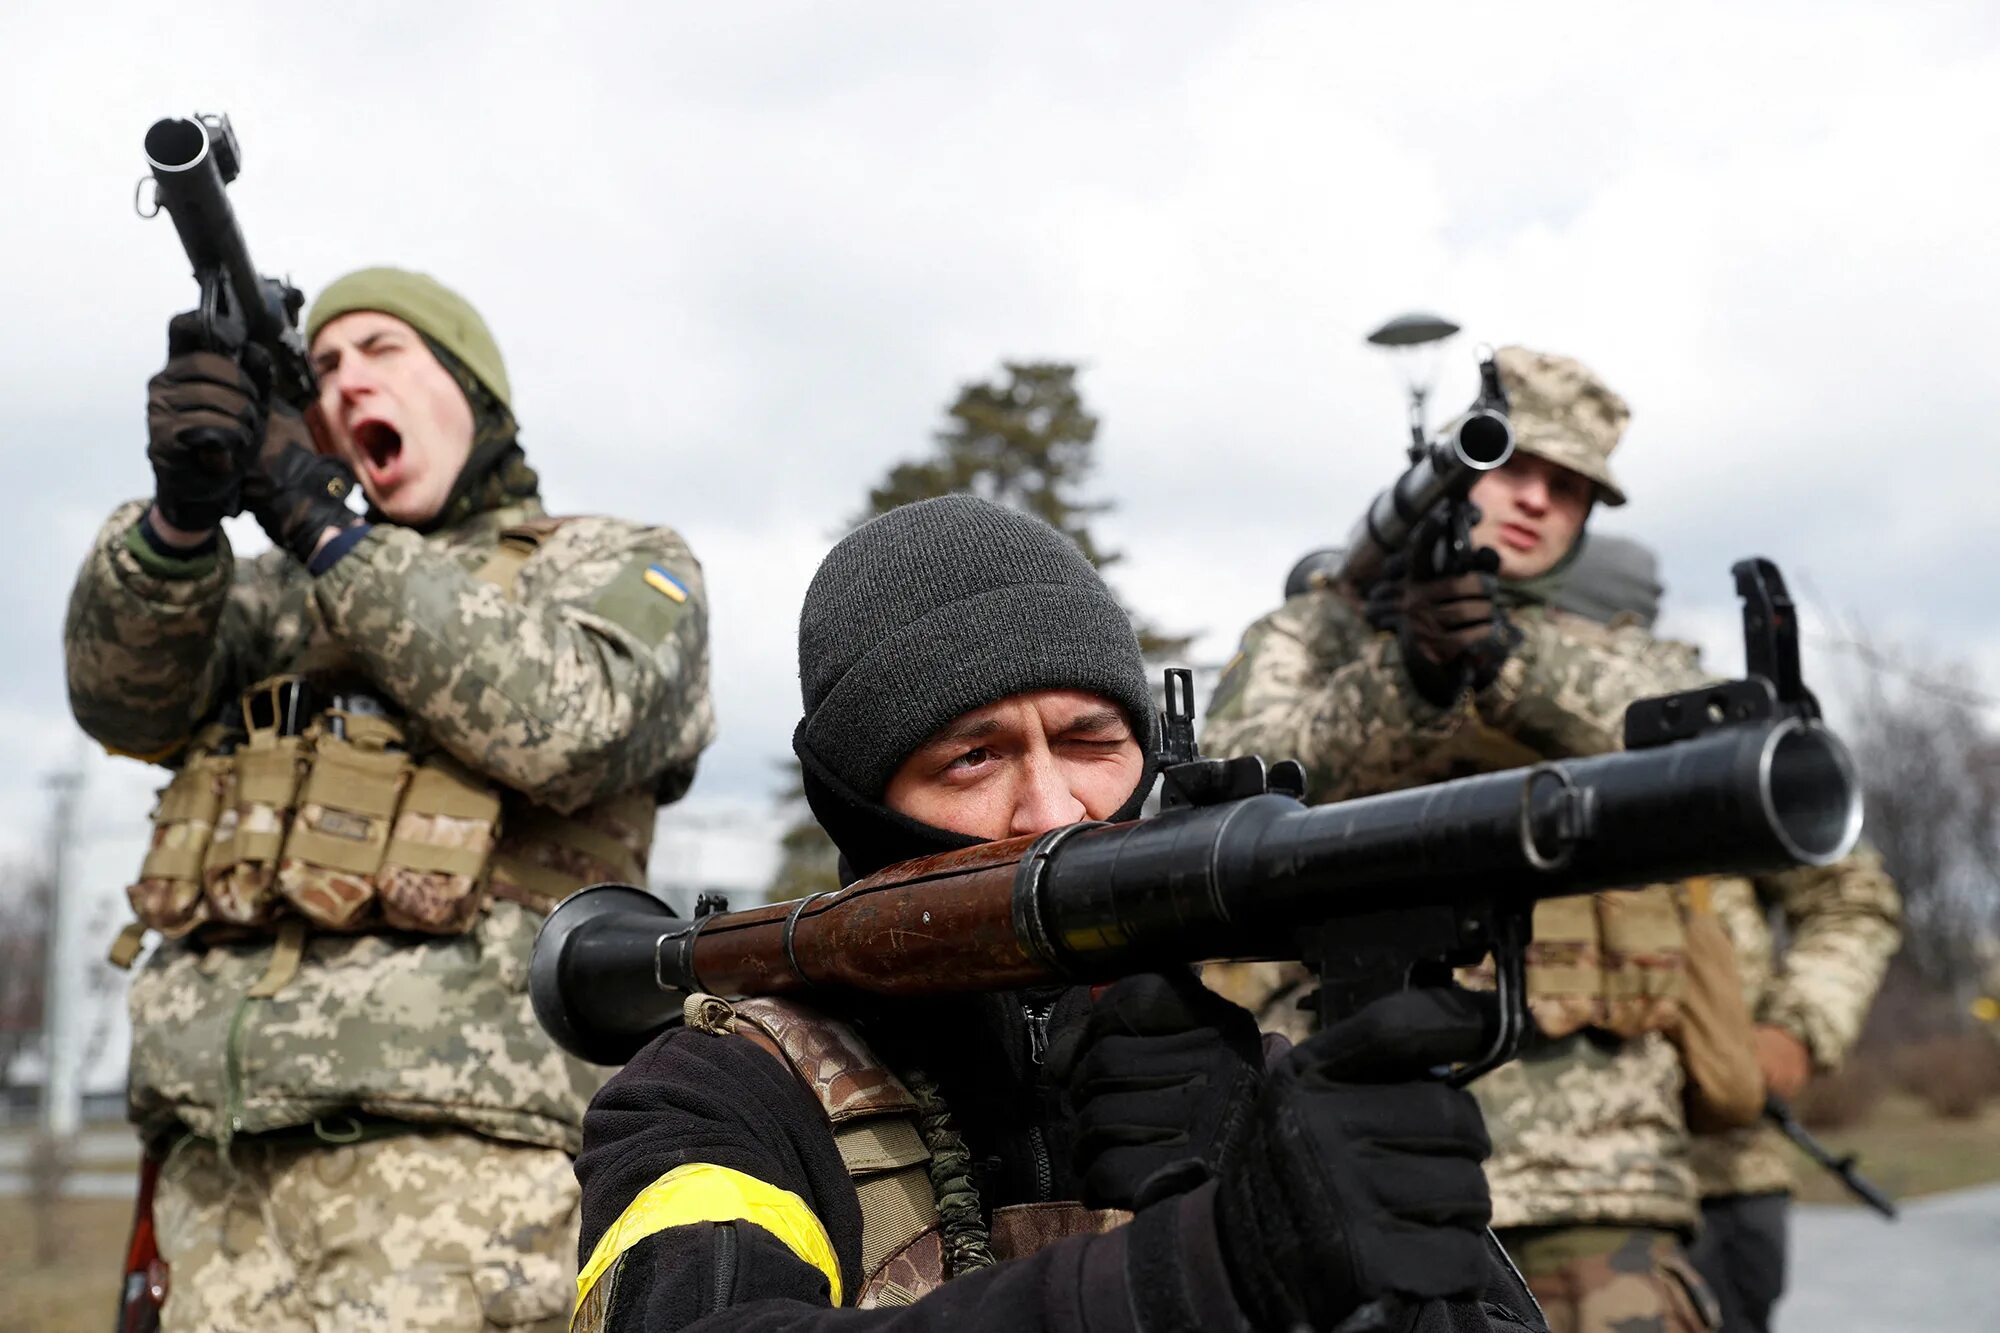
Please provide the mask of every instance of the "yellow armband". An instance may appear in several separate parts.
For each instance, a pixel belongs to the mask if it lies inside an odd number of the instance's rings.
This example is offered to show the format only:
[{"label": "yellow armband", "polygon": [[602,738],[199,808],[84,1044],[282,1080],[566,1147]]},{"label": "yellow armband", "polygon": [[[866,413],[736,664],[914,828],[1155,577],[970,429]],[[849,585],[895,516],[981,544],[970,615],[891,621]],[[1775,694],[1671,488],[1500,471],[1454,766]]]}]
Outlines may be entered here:
[{"label": "yellow armband", "polygon": [[629,1249],[651,1235],[676,1226],[702,1222],[749,1221],[778,1237],[795,1255],[827,1276],[833,1306],[841,1305],[842,1289],[839,1266],[826,1228],[799,1196],[738,1171],[713,1164],[693,1163],[673,1169],[640,1192],[601,1237],[577,1280],[579,1307],[600,1277]]}]

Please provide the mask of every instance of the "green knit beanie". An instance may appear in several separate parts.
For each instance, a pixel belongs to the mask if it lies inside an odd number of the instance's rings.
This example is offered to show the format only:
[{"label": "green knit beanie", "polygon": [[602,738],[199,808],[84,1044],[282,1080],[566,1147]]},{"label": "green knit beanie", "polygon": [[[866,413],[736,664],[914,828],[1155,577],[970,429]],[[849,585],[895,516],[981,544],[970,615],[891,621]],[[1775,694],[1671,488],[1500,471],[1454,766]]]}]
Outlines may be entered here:
[{"label": "green knit beanie", "polygon": [[389,267],[375,267],[349,273],[323,289],[306,316],[305,337],[308,346],[325,325],[337,317],[357,311],[376,311],[395,316],[452,352],[511,412],[511,391],[501,352],[482,318],[467,301],[428,275]]}]

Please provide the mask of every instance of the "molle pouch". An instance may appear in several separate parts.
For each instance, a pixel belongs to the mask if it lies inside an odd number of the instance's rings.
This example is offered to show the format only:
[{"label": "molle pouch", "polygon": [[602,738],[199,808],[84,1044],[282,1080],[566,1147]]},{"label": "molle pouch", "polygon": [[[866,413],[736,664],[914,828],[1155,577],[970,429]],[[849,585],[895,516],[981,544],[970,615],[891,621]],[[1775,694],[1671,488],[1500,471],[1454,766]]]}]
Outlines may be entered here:
[{"label": "molle pouch", "polygon": [[125,892],[141,924],[170,938],[182,938],[209,919],[208,906],[203,896],[202,867],[229,784],[231,756],[197,753],[189,758],[161,792],[151,817],[152,838],[137,879]]},{"label": "molle pouch", "polygon": [[305,739],[298,734],[304,707],[302,684],[294,678],[278,678],[253,687],[242,700],[246,736],[234,755],[233,792],[218,819],[203,867],[204,891],[213,920],[240,926],[266,926],[278,916],[283,904],[275,889],[277,864],[306,763]]},{"label": "molle pouch", "polygon": [[1603,955],[1605,1015],[1600,1026],[1628,1041],[1648,1031],[1668,1031],[1677,1025],[1687,977],[1687,932],[1670,885],[1595,894]]},{"label": "molle pouch", "polygon": [[1535,905],[1532,922],[1532,939],[1526,950],[1526,985],[1528,1006],[1539,1030],[1550,1039],[1561,1039],[1587,1027],[1604,1025],[1604,984],[1598,911],[1592,894],[1544,900]]},{"label": "molle pouch", "polygon": [[394,928],[438,934],[457,934],[470,928],[489,898],[488,866],[498,829],[502,801],[495,789],[440,753],[415,771],[398,812],[387,851],[376,879],[383,920]]},{"label": "molle pouch", "polygon": [[1680,907],[1686,936],[1686,982],[1676,1024],[1669,1034],[1680,1054],[1684,1072],[1683,1103],[1690,1128],[1697,1133],[1716,1133],[1755,1125],[1761,1118],[1765,1095],[1762,1073],[1756,1061],[1755,1027],[1736,962],[1736,949],[1710,906],[1711,882],[1698,878],[1683,885]]},{"label": "molle pouch", "polygon": [[329,710],[312,729],[310,765],[276,874],[278,890],[295,911],[323,930],[348,931],[369,926],[376,896],[375,877],[381,866],[399,804],[409,782],[411,765],[401,728],[383,716],[337,708]]}]

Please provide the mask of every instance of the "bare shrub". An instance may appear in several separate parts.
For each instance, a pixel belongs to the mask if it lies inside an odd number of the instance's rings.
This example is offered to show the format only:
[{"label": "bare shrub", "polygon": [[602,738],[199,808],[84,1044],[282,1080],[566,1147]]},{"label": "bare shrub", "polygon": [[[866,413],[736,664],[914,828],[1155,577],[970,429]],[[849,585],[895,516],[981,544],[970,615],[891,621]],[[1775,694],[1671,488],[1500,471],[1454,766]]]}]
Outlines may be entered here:
[{"label": "bare shrub", "polygon": [[1866,1052],[1860,1052],[1841,1070],[1814,1078],[1797,1098],[1796,1113],[1807,1127],[1817,1130],[1827,1130],[1851,1127],[1865,1120],[1890,1086],[1889,1073],[1878,1060]]},{"label": "bare shrub", "polygon": [[1938,1116],[1954,1119],[1973,1118],[1989,1099],[2000,1093],[2000,1050],[1990,1038],[1976,1032],[1932,1036],[1895,1052],[1890,1062],[1898,1085],[1923,1100]]}]

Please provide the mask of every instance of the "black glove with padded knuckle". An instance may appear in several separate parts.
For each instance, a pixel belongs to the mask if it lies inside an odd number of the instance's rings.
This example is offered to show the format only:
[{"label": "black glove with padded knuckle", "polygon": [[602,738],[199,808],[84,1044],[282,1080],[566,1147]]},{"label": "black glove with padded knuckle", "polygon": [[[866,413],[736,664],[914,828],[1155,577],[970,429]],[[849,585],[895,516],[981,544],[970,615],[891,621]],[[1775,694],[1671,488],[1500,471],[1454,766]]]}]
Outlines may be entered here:
[{"label": "black glove with padded knuckle", "polygon": [[1262,1078],[1262,1038],[1250,1013],[1204,987],[1190,970],[1130,976],[1102,991],[1084,1022],[1071,1026],[1051,1047],[1047,1063],[1053,1076],[1067,1084],[1078,1128],[1071,1159],[1087,1206],[1135,1209],[1200,1185],[1215,1172],[1245,1132]]},{"label": "black glove with padded knuckle", "polygon": [[1483,1289],[1489,1264],[1485,1235],[1492,1207],[1481,1163],[1491,1148],[1477,1102],[1432,1074],[1437,1066],[1470,1060],[1482,1054],[1498,1025],[1493,997],[1448,987],[1406,991],[1379,999],[1291,1051],[1268,1076],[1242,1147],[1221,1171],[1215,1205],[1217,1229],[1237,1300],[1258,1327],[1331,1329],[1368,1302],[1393,1298],[1425,1300],[1469,1295]]},{"label": "black glove with padded knuckle", "polygon": [[317,452],[304,417],[285,403],[273,404],[258,454],[243,481],[243,501],[274,544],[288,551],[302,564],[307,564],[328,528],[349,528],[363,521],[346,506],[356,481],[353,473],[345,463]]},{"label": "black glove with padded knuckle", "polygon": [[[1439,574],[1432,572],[1449,563],[1441,554],[1447,535],[1436,518],[1424,519],[1412,541],[1419,558],[1401,561],[1404,574],[1397,591],[1396,627],[1407,673],[1420,696],[1439,707],[1450,707],[1464,689],[1480,690],[1491,684],[1518,641],[1518,633],[1508,620],[1498,594],[1499,556],[1491,547],[1470,551],[1461,572]],[[1476,507],[1466,515],[1467,526],[1478,520]]]},{"label": "black glove with padded knuckle", "polygon": [[241,483],[262,436],[268,387],[242,359],[219,351],[206,340],[198,313],[185,311],[169,321],[168,360],[147,386],[148,457],[155,475],[155,503],[167,523],[190,532],[216,528],[222,518],[242,512]]}]

